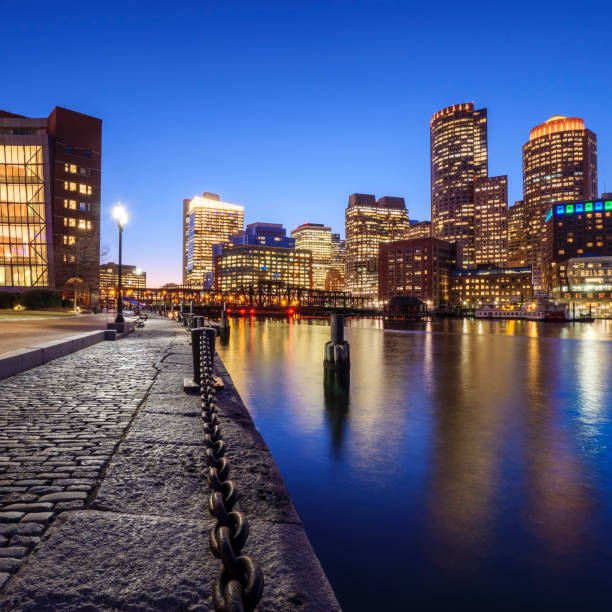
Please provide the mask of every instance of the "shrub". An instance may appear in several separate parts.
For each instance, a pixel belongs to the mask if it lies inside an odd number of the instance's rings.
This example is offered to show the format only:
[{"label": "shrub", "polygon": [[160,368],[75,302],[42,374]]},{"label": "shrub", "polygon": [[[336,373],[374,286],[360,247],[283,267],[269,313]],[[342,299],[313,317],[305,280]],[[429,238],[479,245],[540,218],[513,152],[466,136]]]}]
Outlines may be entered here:
[{"label": "shrub", "polygon": [[19,301],[20,295],[19,293],[5,292],[0,292],[0,308],[13,308]]},{"label": "shrub", "polygon": [[60,293],[55,291],[44,289],[34,289],[24,292],[21,296],[20,303],[27,308],[33,309],[42,308],[50,308],[60,306],[62,301],[62,297]]}]

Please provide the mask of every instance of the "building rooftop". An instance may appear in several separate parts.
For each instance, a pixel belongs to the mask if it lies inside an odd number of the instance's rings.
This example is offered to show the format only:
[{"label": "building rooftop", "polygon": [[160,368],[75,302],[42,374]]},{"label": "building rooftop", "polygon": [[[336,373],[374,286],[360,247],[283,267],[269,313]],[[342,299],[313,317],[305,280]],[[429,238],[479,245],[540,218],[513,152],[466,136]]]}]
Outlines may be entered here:
[{"label": "building rooftop", "polygon": [[576,130],[584,130],[584,120],[579,118],[555,115],[543,123],[533,128],[530,132],[529,139],[530,141],[542,137],[542,136],[560,132]]}]

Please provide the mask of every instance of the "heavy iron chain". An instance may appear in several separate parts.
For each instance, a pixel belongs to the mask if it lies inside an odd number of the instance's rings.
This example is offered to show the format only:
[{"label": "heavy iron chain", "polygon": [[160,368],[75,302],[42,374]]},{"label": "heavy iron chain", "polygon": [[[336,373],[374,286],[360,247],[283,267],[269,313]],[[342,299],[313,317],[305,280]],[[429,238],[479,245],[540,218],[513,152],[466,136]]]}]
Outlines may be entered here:
[{"label": "heavy iron chain", "polygon": [[232,511],[237,499],[237,492],[234,482],[229,479],[230,465],[225,455],[226,447],[219,424],[216,394],[213,384],[213,368],[214,356],[207,333],[200,333],[199,337],[200,341],[200,392],[205,436],[207,471],[207,478],[211,491],[208,504],[210,514],[217,520],[210,534],[210,547],[214,556],[221,560],[223,568],[213,589],[213,604],[216,612],[246,612],[254,610],[262,595],[264,583],[263,574],[257,562],[250,556],[240,554],[249,534],[249,525],[244,512]]}]

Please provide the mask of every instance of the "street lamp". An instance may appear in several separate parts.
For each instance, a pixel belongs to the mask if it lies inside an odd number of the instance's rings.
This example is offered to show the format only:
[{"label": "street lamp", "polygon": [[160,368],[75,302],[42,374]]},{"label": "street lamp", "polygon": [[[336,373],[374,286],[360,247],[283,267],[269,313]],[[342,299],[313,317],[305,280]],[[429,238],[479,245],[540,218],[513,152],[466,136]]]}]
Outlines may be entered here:
[{"label": "street lamp", "polygon": [[123,206],[118,203],[113,207],[112,214],[113,217],[117,222],[119,230],[118,269],[118,279],[117,302],[117,315],[114,323],[124,323],[122,312],[123,307],[122,300],[122,235],[124,227],[127,222],[127,212]]}]

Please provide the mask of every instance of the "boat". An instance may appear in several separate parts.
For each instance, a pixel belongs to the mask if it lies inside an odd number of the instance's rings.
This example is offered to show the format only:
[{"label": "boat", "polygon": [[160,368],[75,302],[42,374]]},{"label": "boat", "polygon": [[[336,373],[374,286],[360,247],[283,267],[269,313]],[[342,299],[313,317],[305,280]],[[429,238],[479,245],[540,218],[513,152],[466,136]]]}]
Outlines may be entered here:
[{"label": "boat", "polygon": [[557,303],[550,299],[548,295],[544,294],[540,294],[535,296],[533,300],[525,310],[525,320],[562,322],[570,320],[568,305],[561,303]]},{"label": "boat", "polygon": [[429,316],[426,306],[422,301],[415,297],[409,296],[397,296],[390,299],[384,308],[383,313],[383,329],[404,329],[408,327],[410,322],[421,321]]},{"label": "boat", "polygon": [[526,318],[526,312],[524,308],[519,305],[501,306],[501,307],[494,304],[485,304],[484,306],[476,310],[474,314],[474,318],[485,319],[500,319],[505,320],[522,319]]}]

